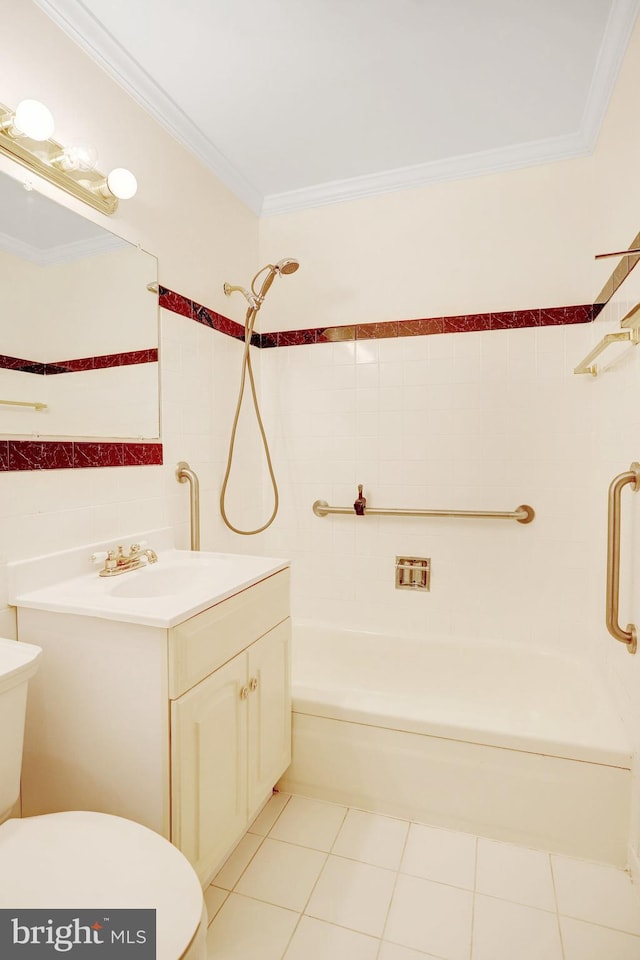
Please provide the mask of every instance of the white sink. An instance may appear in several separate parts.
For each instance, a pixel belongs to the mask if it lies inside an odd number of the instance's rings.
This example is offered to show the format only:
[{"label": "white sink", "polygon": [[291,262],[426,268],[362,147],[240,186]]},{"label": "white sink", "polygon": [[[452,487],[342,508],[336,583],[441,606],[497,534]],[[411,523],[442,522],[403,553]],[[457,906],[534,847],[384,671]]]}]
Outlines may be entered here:
[{"label": "white sink", "polygon": [[159,566],[155,564],[136,571],[122,574],[115,580],[110,580],[108,592],[112,597],[143,598],[161,597],[167,595],[176,595],[193,589],[197,586],[205,586],[207,581],[213,580],[215,565],[207,563],[195,568],[196,564]]},{"label": "white sink", "polygon": [[[182,551],[169,548],[158,550],[158,562],[112,577],[100,577],[95,567],[88,573],[52,582],[33,590],[20,589],[10,601],[17,606],[164,627],[171,627],[288,566],[288,561],[276,558],[205,552]],[[83,553],[85,570],[88,566],[88,550]],[[22,583],[29,579],[22,574]]]}]

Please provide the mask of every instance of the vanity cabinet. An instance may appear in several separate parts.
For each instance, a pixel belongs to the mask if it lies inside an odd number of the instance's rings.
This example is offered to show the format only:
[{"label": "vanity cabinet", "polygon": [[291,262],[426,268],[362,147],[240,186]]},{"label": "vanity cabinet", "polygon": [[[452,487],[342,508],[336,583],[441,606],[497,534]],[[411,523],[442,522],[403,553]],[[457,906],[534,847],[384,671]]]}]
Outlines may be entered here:
[{"label": "vanity cabinet", "polygon": [[290,629],[286,619],[240,654],[211,674],[171,704],[172,838],[203,878],[208,877],[230,849],[229,839],[240,836],[290,762],[290,737],[291,717],[289,687],[289,663]]},{"label": "vanity cabinet", "polygon": [[208,883],[254,817],[289,764],[291,756],[289,573],[285,568],[168,629],[94,617],[18,607],[18,638],[43,646],[40,669],[30,683],[24,746],[22,799],[24,816],[76,809],[94,810],[134,819],[169,838],[191,861],[204,885]]}]

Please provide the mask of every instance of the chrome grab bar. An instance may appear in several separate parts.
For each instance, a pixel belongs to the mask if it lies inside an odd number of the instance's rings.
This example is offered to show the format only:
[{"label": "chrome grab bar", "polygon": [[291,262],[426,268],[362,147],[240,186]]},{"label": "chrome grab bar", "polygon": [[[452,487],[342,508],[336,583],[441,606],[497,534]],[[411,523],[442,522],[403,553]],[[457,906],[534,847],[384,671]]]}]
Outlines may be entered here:
[{"label": "chrome grab bar", "polygon": [[[444,510],[386,508],[363,508],[361,514],[357,514],[363,516],[378,515],[425,517],[483,518],[496,519],[512,519],[524,524],[531,523],[535,516],[535,510],[530,505],[520,505],[513,511],[508,512],[488,511]],[[356,515],[353,507],[332,507],[324,500],[316,500],[312,507],[314,514],[319,517],[323,517],[329,514],[337,514]]]},{"label": "chrome grab bar", "polygon": [[191,550],[196,551],[200,551],[200,505],[199,482],[198,477],[186,461],[180,461],[177,465],[176,474],[176,478],[180,483],[189,482],[190,486],[190,538]]},{"label": "chrome grab bar", "polygon": [[620,544],[620,520],[621,490],[631,483],[633,492],[640,490],[640,462],[633,462],[628,471],[619,475],[611,482],[608,493],[608,528],[606,606],[606,625],[609,632],[615,639],[626,644],[629,654],[635,654],[637,649],[637,632],[634,624],[627,624],[626,630],[622,629],[619,623]]}]

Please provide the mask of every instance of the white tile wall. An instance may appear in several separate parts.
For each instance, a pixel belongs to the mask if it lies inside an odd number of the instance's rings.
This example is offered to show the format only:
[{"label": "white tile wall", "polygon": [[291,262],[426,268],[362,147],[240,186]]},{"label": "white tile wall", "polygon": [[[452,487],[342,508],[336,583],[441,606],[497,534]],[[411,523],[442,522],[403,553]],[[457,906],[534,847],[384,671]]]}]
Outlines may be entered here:
[{"label": "white tile wall", "polygon": [[[598,615],[597,561],[591,548],[593,497],[590,481],[594,391],[571,371],[595,337],[589,325],[582,325],[300,346],[264,351],[262,357],[265,406],[284,496],[280,516],[264,540],[266,551],[285,553],[294,559],[293,600],[295,615],[360,628],[427,636],[435,634],[495,638],[582,651]],[[524,501],[536,508],[536,521],[528,527],[505,521],[394,518],[314,517],[310,507],[316,498],[337,505],[351,505],[360,482],[371,506],[511,510]],[[394,556],[404,554],[432,557],[432,592],[418,595],[393,589]]]}]

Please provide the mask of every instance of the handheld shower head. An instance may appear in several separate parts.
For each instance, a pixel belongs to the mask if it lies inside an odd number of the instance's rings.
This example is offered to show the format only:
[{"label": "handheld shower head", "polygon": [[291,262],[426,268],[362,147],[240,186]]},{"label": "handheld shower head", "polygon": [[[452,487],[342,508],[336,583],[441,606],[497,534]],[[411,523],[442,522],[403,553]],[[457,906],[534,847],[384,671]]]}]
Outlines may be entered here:
[{"label": "handheld shower head", "polygon": [[286,258],[281,260],[275,265],[275,269],[281,274],[288,275],[297,271],[299,267],[299,262],[293,258]]},{"label": "handheld shower head", "polygon": [[[276,276],[280,274],[287,275],[294,273],[299,267],[299,262],[293,258],[285,258],[274,264],[269,264],[259,270],[253,278],[251,285],[251,294],[242,287],[224,283],[224,292],[228,297],[232,292],[239,291],[244,295],[250,305],[250,309],[257,312],[265,298]],[[255,288],[255,283],[259,276],[266,271],[268,272],[258,293]]]},{"label": "handheld shower head", "polygon": [[[254,277],[251,284],[251,289],[261,306],[276,276],[280,274],[288,275],[295,272],[299,266],[299,262],[292,258],[284,258],[274,265],[270,264],[261,269]],[[259,292],[256,292],[254,285],[257,279],[265,270],[269,270],[266,277]]]}]

